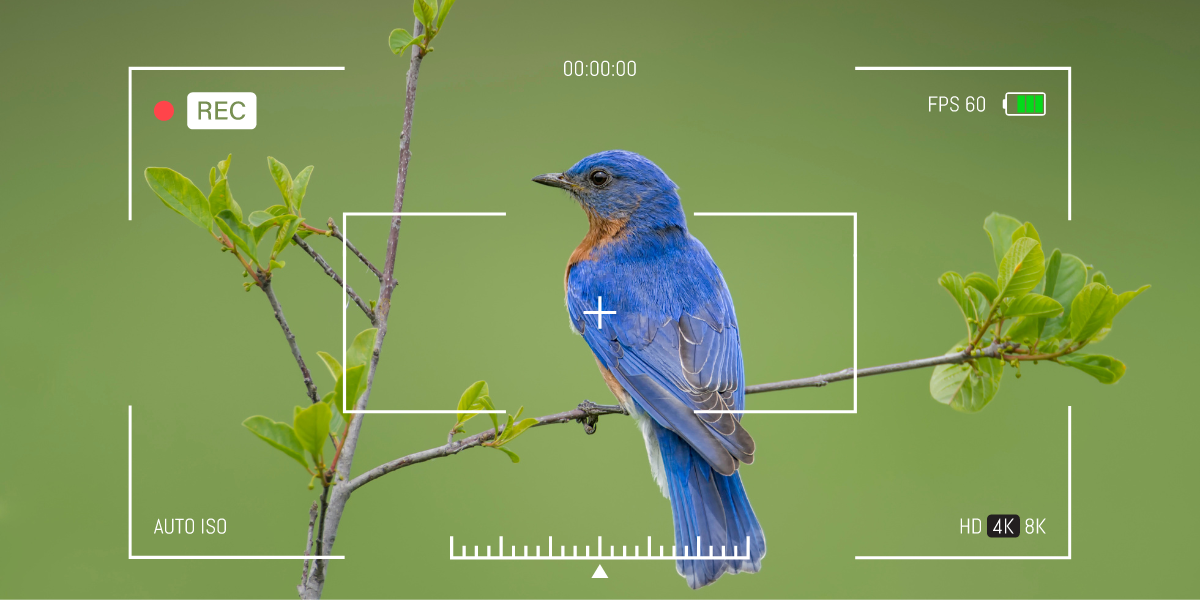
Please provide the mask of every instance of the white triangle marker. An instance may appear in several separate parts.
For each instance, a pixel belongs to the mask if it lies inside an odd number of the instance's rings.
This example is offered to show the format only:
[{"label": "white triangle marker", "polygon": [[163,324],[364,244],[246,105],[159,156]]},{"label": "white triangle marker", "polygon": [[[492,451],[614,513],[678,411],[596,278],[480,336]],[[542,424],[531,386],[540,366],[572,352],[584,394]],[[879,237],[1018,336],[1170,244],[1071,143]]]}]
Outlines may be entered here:
[{"label": "white triangle marker", "polygon": [[592,577],[593,578],[609,578],[600,564],[596,570]]}]

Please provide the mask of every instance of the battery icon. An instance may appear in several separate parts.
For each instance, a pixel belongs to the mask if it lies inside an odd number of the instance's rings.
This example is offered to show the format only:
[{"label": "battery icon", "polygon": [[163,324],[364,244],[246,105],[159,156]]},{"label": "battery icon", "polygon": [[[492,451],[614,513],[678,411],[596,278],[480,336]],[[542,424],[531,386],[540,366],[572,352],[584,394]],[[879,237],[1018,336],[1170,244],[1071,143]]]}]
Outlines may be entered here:
[{"label": "battery icon", "polygon": [[1046,116],[1045,106],[1046,94],[1038,92],[1010,92],[1006,94],[1002,103],[1006,116]]}]

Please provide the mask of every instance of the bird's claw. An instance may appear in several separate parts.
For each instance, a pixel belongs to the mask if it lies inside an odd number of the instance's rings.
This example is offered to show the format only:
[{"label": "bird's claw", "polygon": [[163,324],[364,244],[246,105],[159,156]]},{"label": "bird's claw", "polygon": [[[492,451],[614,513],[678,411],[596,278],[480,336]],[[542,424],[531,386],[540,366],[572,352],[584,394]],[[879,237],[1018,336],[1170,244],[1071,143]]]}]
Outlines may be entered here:
[{"label": "bird's claw", "polygon": [[599,418],[599,416],[590,412],[599,407],[594,403],[587,400],[579,404],[578,408],[588,414],[575,420],[583,425],[586,434],[591,435],[596,432]]}]

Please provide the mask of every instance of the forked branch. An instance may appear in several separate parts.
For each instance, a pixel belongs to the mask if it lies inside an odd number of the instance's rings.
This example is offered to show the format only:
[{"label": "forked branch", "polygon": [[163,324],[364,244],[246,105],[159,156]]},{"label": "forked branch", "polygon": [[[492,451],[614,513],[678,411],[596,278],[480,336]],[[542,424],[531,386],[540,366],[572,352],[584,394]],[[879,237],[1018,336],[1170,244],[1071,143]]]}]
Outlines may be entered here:
[{"label": "forked branch", "polygon": [[328,220],[328,225],[331,236],[343,242],[360,261],[372,271],[381,283],[385,279],[384,274],[350,242],[346,240],[343,234],[337,227],[332,218]]},{"label": "forked branch", "polygon": [[[339,286],[343,286],[343,280],[317,252],[302,239],[298,235],[293,237],[293,241],[302,249],[312,257],[315,262],[322,268],[327,275],[335,281]],[[345,289],[347,294],[363,312],[374,326],[378,326],[378,321],[374,311],[361,297],[357,295],[349,285],[345,285]]]}]

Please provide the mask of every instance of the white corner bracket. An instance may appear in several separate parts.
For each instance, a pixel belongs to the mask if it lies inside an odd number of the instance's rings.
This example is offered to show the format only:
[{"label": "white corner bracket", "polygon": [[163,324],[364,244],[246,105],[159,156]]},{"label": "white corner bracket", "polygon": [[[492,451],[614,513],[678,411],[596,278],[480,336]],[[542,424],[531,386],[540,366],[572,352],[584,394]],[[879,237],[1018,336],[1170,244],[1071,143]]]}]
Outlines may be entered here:
[{"label": "white corner bracket", "polygon": [[855,71],[1065,71],[1067,76],[1067,97],[1066,101],[1067,133],[1067,221],[1072,220],[1072,113],[1071,108],[1072,86],[1072,68],[1068,66],[856,66]]}]

